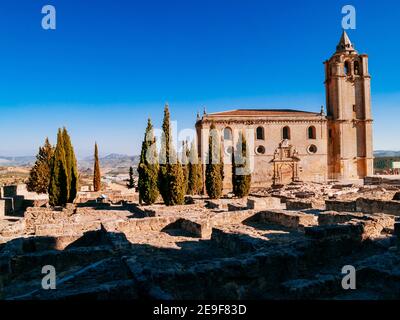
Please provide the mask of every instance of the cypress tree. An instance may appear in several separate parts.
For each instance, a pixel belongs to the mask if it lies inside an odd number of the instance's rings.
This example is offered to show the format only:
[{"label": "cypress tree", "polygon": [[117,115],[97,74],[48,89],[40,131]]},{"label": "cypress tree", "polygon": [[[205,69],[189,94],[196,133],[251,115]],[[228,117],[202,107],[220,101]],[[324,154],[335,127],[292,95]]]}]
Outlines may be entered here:
[{"label": "cypress tree", "polygon": [[236,152],[233,153],[232,173],[232,177],[233,191],[237,197],[242,198],[248,195],[250,191],[251,181],[250,162],[249,164],[247,145],[244,135],[240,132],[239,139],[237,145]]},{"label": "cypress tree", "polygon": [[57,138],[57,143],[51,165],[51,171],[49,189],[49,201],[50,205],[54,206],[58,206],[65,205],[68,200],[68,181],[66,159],[64,147],[65,146],[61,129],[59,128]]},{"label": "cypress tree", "polygon": [[99,160],[98,153],[98,147],[97,143],[95,143],[94,162],[94,174],[93,183],[94,191],[96,191],[96,192],[101,190],[101,176]]},{"label": "cypress tree", "polygon": [[51,163],[54,152],[54,150],[49,141],[47,137],[43,146],[39,148],[39,151],[36,157],[36,161],[30,172],[29,178],[27,182],[27,187],[28,191],[33,192],[39,193],[43,194],[48,192],[50,180],[51,168]]},{"label": "cypress tree", "polygon": [[71,141],[70,137],[65,127],[64,127],[62,132],[64,145],[66,164],[67,175],[68,181],[67,179],[68,193],[68,202],[71,203],[73,202],[76,196],[78,189],[78,183],[79,178],[78,171],[77,162],[74,151]]},{"label": "cypress tree", "polygon": [[189,152],[188,145],[187,141],[182,143],[182,167],[184,178],[184,189],[186,194],[188,191],[189,170],[189,156],[190,156]]},{"label": "cypress tree", "polygon": [[[138,182],[139,196],[140,202],[144,202],[146,204],[151,204],[155,203],[159,195],[158,186],[158,182],[159,168],[155,137],[154,136],[153,127],[149,118],[142,147],[141,153],[140,162],[137,169],[139,176]],[[132,171],[130,169],[130,177],[133,186],[133,168]]]},{"label": "cypress tree", "polygon": [[169,192],[168,171],[168,165],[170,162],[170,142],[171,144],[170,137],[170,118],[169,107],[166,103],[164,110],[164,115],[162,128],[161,145],[160,154],[159,177],[158,181],[159,187],[159,191],[165,203],[169,202],[168,201]]},{"label": "cypress tree", "polygon": [[[168,199],[165,204],[170,206],[171,205],[180,205],[184,204],[184,199],[186,191],[185,181],[185,177],[182,165],[181,165],[180,161],[176,161],[176,163],[168,164],[168,174],[169,190]],[[172,150],[172,155],[176,151]]]},{"label": "cypress tree", "polygon": [[221,156],[221,149],[218,134],[216,129],[214,123],[212,123],[210,129],[209,141],[208,158],[208,162],[206,165],[206,189],[208,196],[212,199],[218,199],[222,196],[223,182],[223,176],[222,178],[223,168],[220,167],[222,163]]},{"label": "cypress tree", "polygon": [[159,176],[159,190],[165,204],[168,205],[173,205],[184,204],[185,187],[184,182],[184,176],[182,166],[172,145],[171,135],[169,107],[166,104],[164,112],[163,126],[162,124],[163,134],[161,140],[160,165]]},{"label": "cypress tree", "polygon": [[202,165],[201,164],[199,160],[197,149],[195,142],[194,140],[191,145],[188,168],[189,166],[188,188],[188,194],[195,195],[201,194],[203,187]]},{"label": "cypress tree", "polygon": [[135,188],[135,184],[134,177],[133,167],[131,166],[129,169],[129,179],[127,185],[128,189],[132,189]]}]

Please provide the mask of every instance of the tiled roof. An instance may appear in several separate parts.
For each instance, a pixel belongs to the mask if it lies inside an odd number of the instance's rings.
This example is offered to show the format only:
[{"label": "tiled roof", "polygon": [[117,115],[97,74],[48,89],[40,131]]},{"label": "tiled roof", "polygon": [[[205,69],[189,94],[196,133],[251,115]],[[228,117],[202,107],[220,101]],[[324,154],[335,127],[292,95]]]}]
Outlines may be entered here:
[{"label": "tiled roof", "polygon": [[292,117],[317,116],[321,113],[310,112],[297,110],[287,109],[238,109],[234,110],[207,114],[207,117],[223,117],[227,116],[232,117],[244,117],[248,116],[250,117],[257,116],[287,116]]}]

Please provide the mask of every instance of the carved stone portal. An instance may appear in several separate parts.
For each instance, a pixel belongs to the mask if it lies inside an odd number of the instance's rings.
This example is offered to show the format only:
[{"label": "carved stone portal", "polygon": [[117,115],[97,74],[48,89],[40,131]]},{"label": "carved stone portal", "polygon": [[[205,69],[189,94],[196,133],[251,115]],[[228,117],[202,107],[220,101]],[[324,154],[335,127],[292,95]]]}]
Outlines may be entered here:
[{"label": "carved stone portal", "polygon": [[273,160],[270,161],[274,164],[273,184],[276,185],[283,184],[287,184],[295,181],[299,181],[298,170],[299,172],[299,164],[300,160],[296,148],[289,144],[289,141],[285,139],[280,143],[278,148],[275,150]]}]

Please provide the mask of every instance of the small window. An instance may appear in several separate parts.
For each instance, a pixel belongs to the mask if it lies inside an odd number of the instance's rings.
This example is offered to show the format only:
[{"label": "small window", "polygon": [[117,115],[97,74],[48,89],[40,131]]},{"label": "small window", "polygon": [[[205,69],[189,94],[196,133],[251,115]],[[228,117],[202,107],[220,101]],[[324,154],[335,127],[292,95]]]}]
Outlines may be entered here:
[{"label": "small window", "polygon": [[264,128],[262,127],[257,127],[256,132],[256,139],[259,140],[263,140],[265,139],[264,134]]},{"label": "small window", "polygon": [[224,129],[224,140],[232,140],[232,132],[231,128],[228,127]]},{"label": "small window", "polygon": [[260,146],[257,147],[256,152],[258,154],[265,154],[265,147],[260,145]]},{"label": "small window", "polygon": [[350,75],[350,64],[347,60],[344,65],[344,72],[346,75]]},{"label": "small window", "polygon": [[287,126],[285,126],[282,131],[282,136],[285,141],[285,139],[289,140],[290,138],[290,128]]},{"label": "small window", "polygon": [[360,73],[360,65],[358,61],[355,61],[354,64],[354,73],[355,75],[359,75]]},{"label": "small window", "polygon": [[308,129],[308,139],[316,139],[316,128],[314,126],[310,126]]},{"label": "small window", "polygon": [[307,149],[308,153],[313,154],[315,154],[317,151],[318,150],[316,146],[314,145],[310,145]]}]

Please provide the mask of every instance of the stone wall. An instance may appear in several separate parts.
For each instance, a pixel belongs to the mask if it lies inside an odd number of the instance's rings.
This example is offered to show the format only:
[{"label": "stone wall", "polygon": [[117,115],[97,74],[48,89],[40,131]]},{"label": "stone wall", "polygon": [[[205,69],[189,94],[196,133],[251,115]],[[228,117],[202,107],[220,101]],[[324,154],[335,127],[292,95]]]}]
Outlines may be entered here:
[{"label": "stone wall", "polygon": [[398,176],[368,176],[364,178],[364,184],[367,185],[378,185],[383,184],[392,185],[396,185],[400,186],[400,177]]},{"label": "stone wall", "polygon": [[286,203],[286,209],[289,210],[301,210],[310,209],[314,208],[312,201],[306,200],[287,200]]},{"label": "stone wall", "polygon": [[392,201],[373,199],[358,198],[356,201],[357,212],[358,211],[365,213],[382,213],[391,214],[395,215],[400,216],[400,201],[390,200]]},{"label": "stone wall", "polygon": [[252,216],[254,216],[255,212],[254,210],[243,210],[241,211],[237,211],[221,212],[217,213],[210,218],[210,221],[212,225],[218,225],[235,224],[239,224],[241,223]]},{"label": "stone wall", "polygon": [[353,219],[363,218],[363,213],[351,212],[343,212],[329,211],[325,211],[327,212],[323,212],[319,213],[318,218],[318,224],[321,226],[328,225],[341,224],[349,221]]},{"label": "stone wall", "polygon": [[138,202],[138,193],[134,192],[111,191],[105,190],[106,191],[92,192],[94,191],[84,192],[79,192],[74,202],[79,204],[80,203],[94,202],[102,196],[107,196],[106,201],[109,201],[110,203],[133,202]]},{"label": "stone wall", "polygon": [[354,201],[328,200],[325,201],[326,205],[326,210],[333,211],[353,212],[374,213],[383,213],[400,216],[400,201],[392,200],[369,199],[365,198],[359,198]]},{"label": "stone wall", "polygon": [[329,212],[323,212],[318,215],[318,224],[321,226],[348,225],[356,225],[359,227],[360,235],[362,240],[378,237],[386,230],[393,230],[395,222],[395,217],[391,215],[383,214],[379,213],[371,214],[365,214],[356,212],[354,213],[337,212],[331,211]]},{"label": "stone wall", "polygon": [[315,215],[297,212],[281,210],[270,210],[268,211],[263,211],[258,213],[257,217],[261,222],[274,223],[281,225],[288,228],[301,229],[306,226],[317,225],[317,218]]},{"label": "stone wall", "polygon": [[257,210],[280,209],[281,207],[281,201],[279,198],[275,197],[253,197],[248,199],[247,203],[247,207],[248,209]]},{"label": "stone wall", "polygon": [[326,200],[325,203],[327,212],[328,211],[335,211],[350,212],[354,212],[357,210],[355,201],[332,200]]},{"label": "stone wall", "polygon": [[135,219],[123,220],[112,222],[108,222],[104,224],[105,228],[110,232],[123,232],[128,236],[133,233],[147,231],[160,231],[172,223],[176,222],[178,219],[178,217],[146,217],[148,218]]},{"label": "stone wall", "polygon": [[[33,192],[29,192],[25,184],[20,184],[16,185],[13,185],[1,187],[0,190],[0,216],[9,215],[14,216],[19,215],[23,216],[23,212],[27,207],[34,206],[42,206],[48,204],[48,196],[44,194],[37,194]],[[1,203],[5,201],[5,203],[1,204]]]}]

